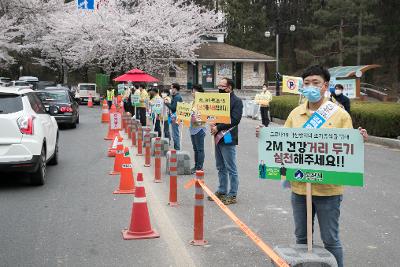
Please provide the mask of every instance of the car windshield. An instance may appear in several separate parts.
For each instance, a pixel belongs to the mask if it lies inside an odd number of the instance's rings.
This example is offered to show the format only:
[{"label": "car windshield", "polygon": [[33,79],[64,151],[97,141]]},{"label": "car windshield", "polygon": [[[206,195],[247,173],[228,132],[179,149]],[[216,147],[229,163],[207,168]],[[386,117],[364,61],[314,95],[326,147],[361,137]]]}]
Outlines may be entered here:
[{"label": "car windshield", "polygon": [[63,91],[57,91],[59,92],[54,91],[48,92],[37,92],[37,94],[42,101],[46,101],[47,102],[51,101],[52,102],[67,103],[69,102],[69,98],[67,92]]},{"label": "car windshield", "polygon": [[16,94],[6,94],[0,93],[0,114],[5,114],[14,113],[23,110],[23,106],[21,96]]},{"label": "car windshield", "polygon": [[6,83],[8,83],[12,80],[9,78],[0,78],[0,81]]},{"label": "car windshield", "polygon": [[89,90],[94,91],[95,89],[95,85],[80,85],[80,90]]}]

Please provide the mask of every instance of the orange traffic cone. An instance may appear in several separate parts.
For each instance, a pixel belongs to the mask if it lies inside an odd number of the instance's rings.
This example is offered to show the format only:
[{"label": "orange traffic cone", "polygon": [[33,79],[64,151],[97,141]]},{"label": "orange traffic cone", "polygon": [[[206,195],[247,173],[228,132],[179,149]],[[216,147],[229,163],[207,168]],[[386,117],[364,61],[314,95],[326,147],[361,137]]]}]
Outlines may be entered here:
[{"label": "orange traffic cone", "polygon": [[108,151],[107,156],[110,157],[115,157],[116,153],[116,149],[118,144],[118,139],[119,135],[118,137],[116,136],[114,140],[110,145],[108,149]]},{"label": "orange traffic cone", "polygon": [[121,117],[120,113],[116,111],[116,109],[115,105],[112,105],[109,115],[110,119],[109,120],[109,127],[107,135],[104,139],[107,140],[112,140],[116,137],[114,136],[118,136],[119,132],[121,129]]},{"label": "orange traffic cone", "polygon": [[108,101],[104,100],[102,106],[102,116],[101,121],[102,123],[106,123],[110,121],[109,118],[109,111],[108,107],[107,102]]},{"label": "orange traffic cone", "polygon": [[114,166],[113,170],[108,174],[113,175],[121,174],[120,173],[123,159],[124,151],[124,147],[122,143],[123,139],[122,137],[118,137],[118,141],[115,158],[114,162]]},{"label": "orange traffic cone", "polygon": [[114,194],[134,194],[135,192],[134,181],[133,176],[133,172],[129,150],[124,155],[122,164],[120,180],[119,189],[118,189],[112,193]]},{"label": "orange traffic cone", "polygon": [[150,219],[147,204],[145,190],[143,182],[143,174],[138,172],[134,201],[132,207],[131,220],[129,229],[122,230],[123,240],[139,239],[143,239],[156,238],[161,236],[151,228]]},{"label": "orange traffic cone", "polygon": [[93,103],[91,94],[89,94],[87,106],[90,108],[94,107],[93,106]]}]

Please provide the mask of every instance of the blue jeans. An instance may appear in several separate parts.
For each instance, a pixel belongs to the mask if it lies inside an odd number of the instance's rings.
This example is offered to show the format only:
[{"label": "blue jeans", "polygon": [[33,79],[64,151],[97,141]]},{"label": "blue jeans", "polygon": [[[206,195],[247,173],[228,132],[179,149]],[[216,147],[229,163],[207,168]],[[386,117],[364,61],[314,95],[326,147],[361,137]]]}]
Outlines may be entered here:
[{"label": "blue jeans", "polygon": [[[316,213],[318,219],[320,230],[320,235],[326,249],[334,255],[338,264],[338,267],[343,267],[343,251],[339,236],[339,228],[340,206],[343,196],[341,195],[334,196],[312,196],[312,212],[313,232],[314,230],[314,218]],[[291,198],[295,227],[296,244],[307,244],[307,223],[306,200],[306,196],[296,194],[292,192]]]},{"label": "blue jeans", "polygon": [[174,149],[176,150],[180,150],[180,139],[179,128],[179,124],[173,122],[171,123],[172,131],[172,136],[174,143]]},{"label": "blue jeans", "polygon": [[[228,145],[219,143],[215,147],[215,153],[216,167],[218,171],[219,182],[219,186],[217,191],[223,194],[228,194],[228,196],[236,196],[237,194],[239,181],[236,163],[236,145]],[[228,174],[229,175],[230,185],[230,189],[228,193]]]},{"label": "blue jeans", "polygon": [[205,157],[204,148],[204,140],[206,133],[202,130],[197,133],[198,134],[192,135],[191,134],[191,139],[194,152],[195,169],[198,170],[203,170],[203,166]]}]

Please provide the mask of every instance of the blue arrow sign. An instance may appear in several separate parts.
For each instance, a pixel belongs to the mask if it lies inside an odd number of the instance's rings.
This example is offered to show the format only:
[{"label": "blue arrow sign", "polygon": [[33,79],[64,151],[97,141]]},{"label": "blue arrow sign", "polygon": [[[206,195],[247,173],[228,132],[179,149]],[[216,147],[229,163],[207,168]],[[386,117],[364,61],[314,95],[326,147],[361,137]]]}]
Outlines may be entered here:
[{"label": "blue arrow sign", "polygon": [[87,10],[94,10],[94,4],[95,0],[77,0],[77,5],[78,9]]}]

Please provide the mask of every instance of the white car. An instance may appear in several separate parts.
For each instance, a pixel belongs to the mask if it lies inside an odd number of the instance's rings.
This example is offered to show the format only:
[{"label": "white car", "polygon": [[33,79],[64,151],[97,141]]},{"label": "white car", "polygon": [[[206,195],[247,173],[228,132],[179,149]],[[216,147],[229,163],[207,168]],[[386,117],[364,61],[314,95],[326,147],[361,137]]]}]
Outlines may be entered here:
[{"label": "white car", "polygon": [[55,118],[46,113],[45,108],[39,98],[33,90],[28,88],[8,87],[0,87],[0,172],[26,172],[30,173],[31,183],[35,185],[44,185],[46,178],[46,169],[47,163],[54,165],[58,163],[58,127]]}]

